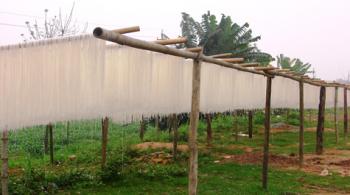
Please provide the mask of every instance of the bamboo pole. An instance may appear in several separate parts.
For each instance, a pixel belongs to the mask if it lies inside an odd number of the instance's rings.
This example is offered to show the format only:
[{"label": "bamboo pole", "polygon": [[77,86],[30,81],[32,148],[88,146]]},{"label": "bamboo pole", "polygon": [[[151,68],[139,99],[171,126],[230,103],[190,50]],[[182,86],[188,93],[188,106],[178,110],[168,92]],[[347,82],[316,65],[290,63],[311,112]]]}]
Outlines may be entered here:
[{"label": "bamboo pole", "polygon": [[303,165],[304,159],[304,85],[302,81],[300,81],[299,84],[299,110],[300,114],[299,118],[300,122],[299,131],[299,165],[300,169]]},{"label": "bamboo pole", "polygon": [[224,53],[220,54],[211,55],[208,57],[216,58],[220,58],[231,57],[232,55],[232,53]]},{"label": "bamboo pole", "polygon": [[253,67],[258,67],[261,65],[258,63],[246,63],[242,64],[238,64],[241,66],[246,68]]},{"label": "bamboo pole", "polygon": [[338,143],[339,139],[338,124],[338,118],[337,114],[339,113],[337,113],[338,107],[337,109],[338,105],[338,87],[335,87],[335,92],[334,107],[334,121],[335,137],[336,143]]},{"label": "bamboo pole", "polygon": [[115,32],[121,34],[136,32],[139,32],[140,31],[140,27],[138,26],[131,26],[133,27],[122,28],[113,30],[113,32]]},{"label": "bamboo pole", "polygon": [[193,64],[192,91],[191,109],[190,118],[189,144],[189,153],[190,151],[189,160],[189,180],[188,191],[190,195],[195,195],[197,194],[198,172],[198,159],[197,136],[197,132],[199,116],[200,94],[200,83],[201,67],[201,63],[200,58],[193,60]]},{"label": "bamboo pole", "polygon": [[101,131],[102,129],[102,148],[101,152],[102,154],[101,167],[104,168],[106,166],[107,152],[108,134],[109,122],[109,118],[107,117],[105,117],[101,122],[102,126]]},{"label": "bamboo pole", "polygon": [[249,138],[251,139],[253,135],[253,112],[254,111],[250,110],[248,112],[248,130]]},{"label": "bamboo pole", "polygon": [[347,90],[348,89],[344,88],[344,130],[345,142],[347,142],[348,134],[348,111],[347,107],[348,109],[347,98]]},{"label": "bamboo pole", "polygon": [[178,142],[177,144],[178,140],[178,126],[177,115],[175,114],[173,114],[173,120],[172,124],[173,128],[173,159],[176,160],[177,156],[177,146]]},{"label": "bamboo pole", "polygon": [[2,184],[2,195],[6,195],[10,194],[8,192],[8,131],[6,127],[3,131],[2,136],[2,156],[1,154],[2,162],[1,180]]},{"label": "bamboo pole", "polygon": [[270,122],[271,102],[271,93],[272,83],[272,79],[271,77],[267,77],[266,94],[265,114],[265,121],[264,140],[264,148],[263,159],[262,178],[262,185],[264,189],[267,189],[268,169],[269,151],[269,144],[270,126]]},{"label": "bamboo pole", "polygon": [[162,39],[154,41],[154,43],[162,45],[167,45],[176,44],[185,43],[187,42],[187,38],[183,37],[178,37],[180,38],[168,39]]},{"label": "bamboo pole", "polygon": [[212,138],[212,130],[211,121],[211,117],[209,113],[206,114],[207,130],[206,128],[207,136],[207,146],[211,146]]},{"label": "bamboo pole", "polygon": [[239,63],[244,62],[244,58],[217,58],[220,60],[231,63]]},{"label": "bamboo pole", "polygon": [[192,48],[188,48],[185,50],[192,52],[198,53],[202,51],[204,49],[201,47],[196,47]]},{"label": "bamboo pole", "polygon": [[323,154],[323,141],[324,123],[325,109],[326,93],[326,89],[323,85],[321,88],[320,86],[320,98],[318,114],[318,121],[316,135],[316,154],[320,155]]}]

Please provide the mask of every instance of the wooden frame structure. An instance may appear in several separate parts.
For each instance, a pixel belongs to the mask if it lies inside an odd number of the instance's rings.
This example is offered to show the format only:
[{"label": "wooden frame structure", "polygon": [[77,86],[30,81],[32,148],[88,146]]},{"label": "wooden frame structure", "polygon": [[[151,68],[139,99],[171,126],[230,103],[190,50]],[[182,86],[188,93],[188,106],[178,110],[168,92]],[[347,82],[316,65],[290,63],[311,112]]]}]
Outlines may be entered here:
[{"label": "wooden frame structure", "polygon": [[[183,50],[172,48],[164,45],[171,44],[183,43],[184,39],[179,39],[164,41],[149,42],[122,35],[119,30],[111,31],[98,27],[93,30],[93,35],[97,38],[132,47],[166,54],[180,57],[193,59],[192,97],[190,119],[189,142],[190,157],[189,162],[189,179],[188,192],[192,195],[197,194],[198,157],[197,138],[197,130],[199,117],[200,89],[200,78],[201,62],[206,62],[215,64],[221,66],[234,69],[245,72],[262,75],[267,77],[266,99],[265,110],[264,154],[263,157],[262,182],[263,188],[267,189],[268,162],[269,154],[270,115],[271,109],[271,92],[272,80],[274,76],[278,76],[290,79],[299,82],[299,101],[300,119],[299,142],[299,164],[301,168],[303,164],[304,130],[304,83],[320,87],[321,92],[320,101],[318,128],[322,131],[324,120],[324,109],[325,87],[343,87],[345,92],[349,90],[349,86],[337,83],[328,83],[324,81],[316,79],[311,79],[307,76],[301,75],[287,69],[280,69],[271,66],[265,67],[259,67],[259,63],[251,63],[235,64],[244,61],[244,59],[236,58],[227,58],[233,55],[230,53],[218,54],[210,56],[206,56],[202,54],[202,48],[190,48]],[[344,121],[344,132],[347,132],[347,120]],[[318,139],[322,140],[323,133],[317,135]],[[322,142],[318,142],[318,146],[322,148]],[[347,112],[344,116],[344,119],[347,119]],[[346,101],[344,101],[344,106],[347,106]],[[345,93],[343,98],[346,98]],[[347,110],[348,107],[343,108]]]}]

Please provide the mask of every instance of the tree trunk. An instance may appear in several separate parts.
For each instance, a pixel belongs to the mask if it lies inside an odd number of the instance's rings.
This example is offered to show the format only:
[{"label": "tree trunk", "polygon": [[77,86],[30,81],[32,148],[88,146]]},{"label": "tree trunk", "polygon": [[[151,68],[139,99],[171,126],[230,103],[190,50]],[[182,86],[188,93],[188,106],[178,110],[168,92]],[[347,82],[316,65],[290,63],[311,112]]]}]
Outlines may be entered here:
[{"label": "tree trunk", "polygon": [[299,167],[301,168],[303,166],[304,158],[303,159],[304,155],[304,85],[303,81],[300,81],[299,84],[299,107],[300,117],[299,138]]},{"label": "tree trunk", "polygon": [[249,111],[248,112],[248,130],[249,138],[252,139],[253,133],[253,111],[251,110]]},{"label": "tree trunk", "polygon": [[189,195],[195,195],[197,194],[198,172],[198,159],[197,136],[197,132],[199,117],[200,94],[200,84],[201,66],[201,62],[198,60],[193,60],[193,70],[192,75],[193,73],[192,82],[192,94],[191,107],[190,120],[189,143],[189,179],[189,184],[188,189]]},{"label": "tree trunk", "polygon": [[325,109],[326,93],[326,89],[323,85],[320,89],[320,98],[318,114],[318,121],[316,135],[316,154],[320,155],[323,154],[323,135],[324,129]]},{"label": "tree trunk", "polygon": [[268,170],[269,150],[269,144],[270,126],[270,122],[271,102],[271,95],[272,79],[271,77],[267,77],[266,94],[265,114],[265,121],[264,140],[264,148],[263,159],[262,178],[262,184],[264,189],[267,189],[267,184]]},{"label": "tree trunk", "polygon": [[1,173],[2,191],[2,195],[6,195],[10,194],[8,192],[8,130],[6,129],[4,129],[2,137],[2,153],[1,158],[2,156],[2,169]]},{"label": "tree trunk", "polygon": [[103,120],[102,118],[102,130],[101,128],[102,132],[102,156],[101,167],[104,168],[106,164],[107,154],[107,150],[108,136],[109,120],[108,116],[107,118],[106,116]]},{"label": "tree trunk", "polygon": [[212,140],[212,131],[211,120],[211,116],[208,112],[206,115],[207,129],[206,128],[207,134],[207,145],[210,146],[211,146]]}]

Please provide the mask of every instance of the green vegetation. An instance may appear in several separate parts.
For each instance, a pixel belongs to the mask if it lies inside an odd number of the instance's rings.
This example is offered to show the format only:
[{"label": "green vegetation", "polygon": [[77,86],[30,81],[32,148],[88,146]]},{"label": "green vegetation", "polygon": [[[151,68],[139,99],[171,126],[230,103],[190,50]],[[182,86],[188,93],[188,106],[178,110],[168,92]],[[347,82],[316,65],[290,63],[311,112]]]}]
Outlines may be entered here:
[{"label": "green vegetation", "polygon": [[[30,128],[10,133],[10,150],[9,154],[10,172],[10,194],[44,194],[48,193],[71,194],[187,194],[187,153],[180,153],[177,160],[162,164],[154,164],[151,156],[158,152],[168,156],[172,152],[168,150],[154,150],[150,149],[142,151],[136,150],[130,146],[140,143],[138,135],[139,124],[118,125],[110,122],[107,165],[101,170],[101,127],[100,120],[91,120],[87,121],[70,122],[68,135],[66,123],[58,123],[54,125],[55,148],[55,165],[50,165],[49,156],[44,154],[44,126]],[[204,120],[200,121],[199,128],[199,194],[304,194],[312,191],[310,186],[350,192],[349,177],[342,177],[337,174],[323,177],[298,171],[286,170],[271,168],[269,174],[269,186],[268,191],[264,191],[261,186],[261,168],[260,164],[217,163],[217,160],[221,161],[221,155],[244,154],[243,146],[249,146],[255,151],[261,151],[263,140],[263,111],[256,111],[254,117],[254,135],[252,140],[246,137],[240,137],[236,143],[233,127],[233,120],[232,116],[220,115],[212,120],[213,134],[213,147],[206,147],[206,126]],[[271,153],[289,155],[298,151],[298,132],[297,127],[293,131],[271,133]],[[273,123],[286,122],[290,124],[297,125],[298,112],[290,109],[288,117],[284,109],[276,112],[271,119]],[[166,130],[158,135],[154,127],[148,126],[144,140],[149,141],[169,142],[173,139]],[[350,149],[341,139],[339,145],[335,144],[334,132],[325,131],[325,148]],[[313,153],[315,149],[315,132],[305,131],[305,153]],[[243,115],[238,117],[239,131],[246,134],[248,117]],[[187,125],[183,125],[179,128],[180,136],[179,144],[186,144],[187,138]],[[305,127],[314,127],[316,123],[315,118],[315,111],[311,111],[313,116],[311,121],[306,111]],[[328,120],[325,124],[326,128],[333,128],[333,123]],[[342,139],[342,123],[339,123],[340,135]],[[331,118],[331,111],[327,110],[327,118]]]},{"label": "green vegetation", "polygon": [[277,56],[277,66],[283,69],[288,69],[298,73],[304,74],[308,73],[312,73],[311,72],[309,69],[311,68],[311,64],[309,63],[303,63],[300,59],[296,58],[291,59],[291,58],[288,57],[283,55],[284,54],[279,54],[281,55]]}]

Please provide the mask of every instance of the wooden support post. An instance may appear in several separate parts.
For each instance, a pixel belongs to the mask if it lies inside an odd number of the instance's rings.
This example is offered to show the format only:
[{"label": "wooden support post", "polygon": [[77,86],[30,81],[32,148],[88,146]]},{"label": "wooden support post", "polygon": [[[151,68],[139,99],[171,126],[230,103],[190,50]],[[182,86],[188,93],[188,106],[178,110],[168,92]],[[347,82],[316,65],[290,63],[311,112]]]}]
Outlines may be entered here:
[{"label": "wooden support post", "polygon": [[49,153],[49,145],[48,147],[49,141],[49,125],[46,125],[45,127],[44,142],[44,153],[47,154]]},{"label": "wooden support post", "polygon": [[66,126],[66,134],[67,146],[69,144],[70,140],[69,141],[70,135],[70,123],[71,122],[67,121]]},{"label": "wooden support post", "polygon": [[141,141],[143,142],[144,138],[145,128],[145,122],[143,116],[142,117],[142,118],[140,122],[140,129],[139,136]]},{"label": "wooden support post", "polygon": [[269,144],[270,126],[270,122],[271,102],[271,95],[272,79],[271,77],[267,77],[266,94],[265,114],[265,121],[264,140],[264,144],[263,159],[262,178],[262,184],[264,189],[267,189],[267,184],[268,170],[269,150]]},{"label": "wooden support post", "polygon": [[234,124],[235,138],[235,142],[238,142],[238,112],[234,112],[233,114]]},{"label": "wooden support post", "polygon": [[173,120],[172,124],[173,128],[173,159],[176,160],[177,156],[177,150],[178,134],[178,126],[177,115],[175,114],[173,114]]},{"label": "wooden support post", "polygon": [[2,163],[1,179],[2,187],[2,195],[6,195],[10,194],[8,192],[8,132],[7,128],[3,130],[2,137],[2,155],[1,153]]},{"label": "wooden support post", "polygon": [[253,112],[254,111],[250,110],[248,112],[248,134],[250,139],[252,138],[253,134]]},{"label": "wooden support post", "polygon": [[189,182],[188,189],[189,195],[195,195],[197,194],[198,172],[198,159],[197,136],[197,132],[199,117],[200,94],[200,85],[201,65],[201,61],[198,59],[194,59],[193,62],[192,85],[192,94],[191,107],[190,120],[189,143],[189,178]]},{"label": "wooden support post", "polygon": [[324,128],[325,110],[326,93],[326,89],[323,85],[321,88],[320,86],[320,98],[318,114],[318,121],[316,133],[316,154],[320,155],[323,154],[323,136]]},{"label": "wooden support post", "polygon": [[347,90],[348,89],[344,88],[344,130],[345,142],[347,142],[348,132],[348,111],[347,107],[348,109],[347,100]]},{"label": "wooden support post", "polygon": [[300,116],[299,137],[299,165],[300,169],[303,165],[304,153],[304,85],[303,81],[300,81],[299,84],[299,110]]},{"label": "wooden support post", "polygon": [[157,134],[157,135],[158,140],[160,135],[159,120],[160,119],[159,115],[156,115],[155,118],[155,127]]},{"label": "wooden support post", "polygon": [[335,93],[334,108],[334,122],[335,136],[335,140],[337,144],[339,140],[338,124],[338,118],[337,114],[338,106],[338,87],[335,87]]},{"label": "wooden support post", "polygon": [[101,167],[104,168],[106,164],[107,154],[107,150],[108,136],[109,120],[109,119],[110,118],[106,117],[102,119],[101,123],[102,129],[101,127],[102,133],[102,154]]},{"label": "wooden support post", "polygon": [[309,123],[313,122],[312,121],[312,111],[313,110],[309,109]]},{"label": "wooden support post", "polygon": [[50,122],[48,125],[49,137],[50,142],[49,140],[49,142],[50,146],[49,144],[50,150],[50,162],[52,166],[54,163],[54,146],[53,131],[53,126]]},{"label": "wooden support post", "polygon": [[207,146],[211,146],[212,140],[212,131],[211,120],[211,116],[208,112],[206,115],[207,129],[206,128],[207,136]]}]

